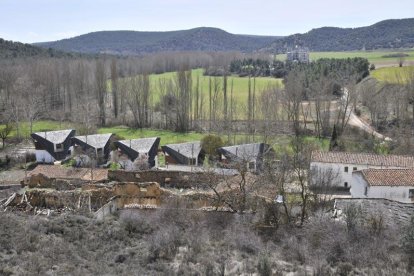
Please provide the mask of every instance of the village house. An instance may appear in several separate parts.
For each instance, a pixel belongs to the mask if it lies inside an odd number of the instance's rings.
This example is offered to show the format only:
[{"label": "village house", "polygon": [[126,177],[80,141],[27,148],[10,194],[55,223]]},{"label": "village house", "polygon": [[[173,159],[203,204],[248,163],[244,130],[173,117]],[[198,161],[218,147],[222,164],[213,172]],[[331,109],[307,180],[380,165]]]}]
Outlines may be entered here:
[{"label": "village house", "polygon": [[200,141],[194,141],[196,142],[191,142],[176,144],[169,144],[161,147],[163,152],[164,151],[166,164],[189,165],[193,165],[197,166],[203,164],[203,162],[205,155],[204,151],[202,150]]},{"label": "village house", "polygon": [[71,146],[71,139],[75,134],[75,130],[71,129],[66,130],[50,131],[32,133],[31,136],[34,142],[35,147],[36,161],[39,163],[52,163],[56,161],[60,161],[65,159],[69,154],[69,149]]},{"label": "village house", "polygon": [[354,198],[376,198],[387,199],[407,203],[414,203],[414,169],[366,169],[364,170],[356,171],[352,173],[353,180],[353,184],[350,190],[351,196]]},{"label": "village house", "polygon": [[245,144],[223,147],[219,148],[218,150],[221,155],[221,162],[231,165],[238,164],[242,162],[246,164],[248,170],[252,172],[260,172],[263,168],[265,154],[273,154],[274,152],[270,145],[262,143],[254,143],[250,144]]},{"label": "village house", "polygon": [[154,137],[150,138],[146,138],[127,140],[123,140],[115,142],[114,144],[118,151],[113,152],[114,156],[113,156],[123,169],[128,170],[136,170],[134,163],[138,158],[145,162],[145,167],[151,168],[158,167],[158,150],[160,141],[160,137]]},{"label": "village house", "polygon": [[328,152],[314,151],[311,155],[311,161],[310,166],[312,178],[311,182],[316,183],[322,178],[327,175],[335,175],[337,179],[332,179],[333,184],[338,187],[351,188],[353,181],[352,172],[367,169],[389,169],[414,168],[414,157],[409,156],[391,155],[381,155],[366,153],[334,152]]},{"label": "village house", "polygon": [[101,165],[107,163],[111,149],[110,147],[111,143],[111,139],[114,135],[109,133],[110,134],[98,134],[72,137],[73,152],[72,153],[77,161],[78,165],[82,166],[82,163],[89,163],[91,158],[96,159],[97,165]]}]

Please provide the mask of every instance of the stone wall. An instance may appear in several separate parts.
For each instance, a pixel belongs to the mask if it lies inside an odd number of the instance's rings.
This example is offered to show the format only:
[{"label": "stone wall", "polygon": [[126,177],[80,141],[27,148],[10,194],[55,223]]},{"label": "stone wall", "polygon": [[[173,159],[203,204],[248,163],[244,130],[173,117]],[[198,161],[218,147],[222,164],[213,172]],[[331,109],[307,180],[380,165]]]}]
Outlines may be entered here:
[{"label": "stone wall", "polygon": [[372,215],[377,216],[383,216],[386,224],[392,226],[396,224],[399,225],[407,225],[414,214],[414,204],[408,203],[403,203],[395,201],[384,199],[360,199],[354,198],[352,199],[335,199],[335,209],[337,213],[341,214],[345,208],[351,204],[353,204],[358,207],[360,207],[364,218],[368,218]]},{"label": "stone wall", "polygon": [[117,170],[115,171],[108,171],[108,176],[109,180],[113,181],[122,182],[157,182],[163,187],[186,188],[190,188],[195,187],[200,188],[204,188],[208,187],[206,183],[210,181],[208,175],[202,172],[193,172],[171,171],[152,170],[144,171],[129,171]]}]

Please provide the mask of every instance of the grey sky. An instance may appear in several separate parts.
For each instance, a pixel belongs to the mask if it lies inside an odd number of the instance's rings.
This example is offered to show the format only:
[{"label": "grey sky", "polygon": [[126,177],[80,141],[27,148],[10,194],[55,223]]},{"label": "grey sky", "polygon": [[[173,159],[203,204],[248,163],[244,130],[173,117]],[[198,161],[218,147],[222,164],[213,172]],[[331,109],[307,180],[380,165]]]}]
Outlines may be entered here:
[{"label": "grey sky", "polygon": [[161,31],[186,29],[203,26],[217,27],[232,33],[266,35],[286,35],[306,32],[312,29],[324,26],[351,27],[367,26],[385,19],[414,17],[414,0],[342,0],[309,0],[283,1],[277,0],[271,1],[259,0],[255,1],[237,0],[153,0],[146,1],[136,0],[65,0],[0,0],[0,37],[5,39],[26,42],[35,42],[57,40],[95,31],[113,30]]}]

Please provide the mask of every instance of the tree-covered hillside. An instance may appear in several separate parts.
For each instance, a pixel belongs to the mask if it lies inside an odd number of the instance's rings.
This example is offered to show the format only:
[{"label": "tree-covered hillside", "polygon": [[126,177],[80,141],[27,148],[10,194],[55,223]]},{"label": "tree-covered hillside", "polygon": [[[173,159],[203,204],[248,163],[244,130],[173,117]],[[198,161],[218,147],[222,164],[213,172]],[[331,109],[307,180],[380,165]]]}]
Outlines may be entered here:
[{"label": "tree-covered hillside", "polygon": [[399,48],[410,48],[414,47],[414,18],[408,19],[395,19],[382,21],[370,26],[357,28],[347,28],[325,27],[314,29],[304,34],[295,34],[275,41],[268,47],[261,50],[266,51],[275,51],[280,53],[284,52],[289,48],[299,45],[308,47],[312,51],[348,51],[365,49],[369,50],[374,49]]},{"label": "tree-covered hillside", "polygon": [[107,31],[95,32],[68,39],[52,42],[37,43],[36,45],[41,47],[58,49],[66,51],[82,52],[87,53],[106,53],[126,55],[135,55],[147,53],[174,51],[232,51],[251,52],[264,47],[279,37],[263,36],[235,35],[216,28],[209,28],[203,27],[188,30],[161,32],[116,31]]},{"label": "tree-covered hillside", "polygon": [[46,49],[28,44],[18,42],[8,41],[0,38],[0,59],[6,58],[10,58],[33,57],[58,57],[73,56],[73,54],[63,52],[63,51],[52,49],[50,48]]}]

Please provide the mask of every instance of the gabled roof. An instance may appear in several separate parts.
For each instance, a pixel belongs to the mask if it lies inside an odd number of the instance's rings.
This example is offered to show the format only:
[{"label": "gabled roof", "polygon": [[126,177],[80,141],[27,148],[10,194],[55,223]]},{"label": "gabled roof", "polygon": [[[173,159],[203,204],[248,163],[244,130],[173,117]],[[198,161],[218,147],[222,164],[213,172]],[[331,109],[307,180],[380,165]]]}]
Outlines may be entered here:
[{"label": "gabled roof", "polygon": [[361,174],[370,186],[410,186],[414,187],[414,169],[367,169],[359,171],[353,173],[356,174]]},{"label": "gabled roof", "polygon": [[158,137],[153,137],[149,138],[144,138],[128,140],[122,140],[117,142],[130,148],[138,153],[144,154],[142,153],[148,153],[156,142],[157,142]]},{"label": "gabled roof", "polygon": [[80,141],[94,148],[104,148],[109,141],[112,135],[111,133],[107,134],[98,134],[82,136],[76,136],[72,138]]},{"label": "gabled roof", "polygon": [[365,153],[336,152],[328,152],[314,151],[312,153],[311,160],[312,162],[333,163],[353,164],[379,166],[390,167],[414,167],[414,157],[410,156],[394,155],[381,155]]},{"label": "gabled roof", "polygon": [[32,138],[35,134],[35,136],[38,136],[54,144],[59,144],[63,143],[74,130],[72,129],[69,129],[65,130],[53,131],[41,132],[37,132],[32,134]]},{"label": "gabled roof", "polygon": [[269,147],[263,143],[252,143],[250,144],[244,144],[231,146],[223,147],[222,147],[218,150],[227,157],[240,159],[244,160],[248,160],[257,159],[260,155],[264,154],[265,146]]},{"label": "gabled roof", "polygon": [[176,144],[169,144],[162,147],[163,149],[168,148],[172,150],[189,159],[196,158],[198,157],[201,151],[201,142],[199,141],[193,141],[195,142],[191,142]]}]

